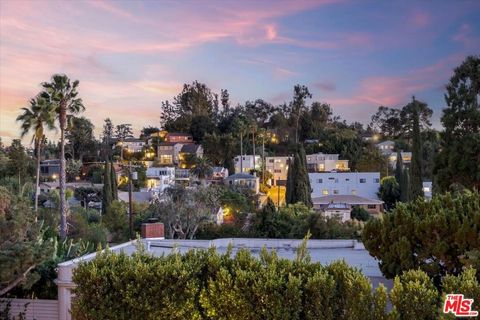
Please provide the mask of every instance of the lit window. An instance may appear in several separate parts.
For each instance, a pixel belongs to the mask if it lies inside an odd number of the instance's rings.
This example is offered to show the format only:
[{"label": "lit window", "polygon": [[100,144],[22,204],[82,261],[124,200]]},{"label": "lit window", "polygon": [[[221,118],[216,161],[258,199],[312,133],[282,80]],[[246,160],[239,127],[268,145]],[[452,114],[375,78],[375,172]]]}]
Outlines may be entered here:
[{"label": "lit window", "polygon": [[352,195],[356,195],[357,193],[358,192],[354,189],[351,191]]},{"label": "lit window", "polygon": [[322,194],[324,195],[328,195],[329,193],[327,189],[323,189]]}]

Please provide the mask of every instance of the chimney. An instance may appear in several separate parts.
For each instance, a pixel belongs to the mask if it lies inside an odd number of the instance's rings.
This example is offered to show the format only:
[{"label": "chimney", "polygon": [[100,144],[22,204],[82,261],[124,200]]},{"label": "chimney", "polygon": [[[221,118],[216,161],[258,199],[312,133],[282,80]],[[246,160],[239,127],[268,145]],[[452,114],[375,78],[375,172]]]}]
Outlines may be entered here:
[{"label": "chimney", "polygon": [[[147,223],[143,223],[141,226],[141,238],[146,239],[164,239],[164,224],[160,222],[156,222],[149,220],[149,222]],[[155,221],[159,221],[157,220],[155,219]]]}]

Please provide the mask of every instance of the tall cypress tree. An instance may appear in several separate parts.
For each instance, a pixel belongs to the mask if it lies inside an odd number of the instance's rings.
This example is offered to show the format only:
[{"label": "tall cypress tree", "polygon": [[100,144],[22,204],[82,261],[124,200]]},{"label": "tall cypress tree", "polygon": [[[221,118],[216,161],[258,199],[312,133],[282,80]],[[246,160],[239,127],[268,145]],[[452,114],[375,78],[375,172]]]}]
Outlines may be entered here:
[{"label": "tall cypress tree", "polygon": [[406,170],[404,167],[402,155],[402,153],[400,149],[397,153],[396,168],[395,173],[395,177],[399,185],[400,189],[400,201],[404,202],[408,201],[408,187],[407,180],[405,176],[406,172]]},{"label": "tall cypress tree", "polygon": [[103,191],[102,204],[102,214],[106,214],[107,208],[111,205],[112,201],[112,197],[113,193],[112,193],[111,172],[111,166],[110,162],[106,162],[105,164],[104,179]]},{"label": "tall cypress tree", "polygon": [[304,203],[307,207],[312,207],[313,205],[311,197],[311,186],[307,170],[306,160],[306,156],[304,148],[300,145],[298,153],[299,164],[297,168],[297,189],[296,187],[297,201],[295,202],[300,202]]},{"label": "tall cypress tree", "polygon": [[290,204],[294,203],[293,198],[294,182],[294,178],[296,175],[296,169],[295,156],[290,162],[287,174],[286,193],[286,204]]},{"label": "tall cypress tree", "polygon": [[401,196],[400,200],[403,202],[407,202],[411,200],[411,192],[409,187],[410,185],[410,171],[408,167],[403,169],[402,177],[401,192]]},{"label": "tall cypress tree", "polygon": [[306,166],[306,157],[304,149],[300,146],[297,150],[293,159],[293,163],[290,164],[287,179],[287,185],[286,198],[287,204],[293,204],[299,202],[303,202],[307,207],[312,207],[313,205],[311,197],[311,187]]},{"label": "tall cypress tree", "polygon": [[422,174],[422,160],[421,141],[421,137],[419,119],[419,104],[422,102],[418,102],[413,96],[411,103],[413,107],[413,117],[412,140],[413,138],[412,147],[412,155],[410,171],[409,184],[410,200],[415,200],[419,197],[423,197],[424,195],[423,191]]},{"label": "tall cypress tree", "polygon": [[118,200],[118,191],[117,178],[113,162],[110,163],[111,181],[110,179],[112,194],[112,200]]}]

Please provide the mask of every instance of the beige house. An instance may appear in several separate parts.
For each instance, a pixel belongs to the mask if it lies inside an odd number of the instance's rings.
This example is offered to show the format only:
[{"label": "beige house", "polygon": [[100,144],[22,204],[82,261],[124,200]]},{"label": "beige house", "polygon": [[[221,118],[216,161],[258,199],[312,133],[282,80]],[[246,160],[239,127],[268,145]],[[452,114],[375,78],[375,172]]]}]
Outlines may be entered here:
[{"label": "beige house", "polygon": [[329,196],[324,196],[312,198],[313,205],[314,209],[319,211],[323,211],[333,204],[344,204],[352,207],[356,206],[361,207],[365,209],[374,216],[379,217],[381,216],[384,210],[384,202],[380,200],[366,198],[354,195],[327,195]]}]

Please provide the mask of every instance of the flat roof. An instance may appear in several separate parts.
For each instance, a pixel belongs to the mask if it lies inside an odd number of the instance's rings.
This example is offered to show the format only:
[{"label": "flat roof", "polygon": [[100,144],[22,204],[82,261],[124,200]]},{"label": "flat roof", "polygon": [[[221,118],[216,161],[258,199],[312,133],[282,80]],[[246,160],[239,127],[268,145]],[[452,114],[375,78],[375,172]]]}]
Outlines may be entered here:
[{"label": "flat roof", "polygon": [[[160,256],[175,252],[185,253],[190,250],[206,249],[211,247],[215,247],[219,253],[225,253],[229,245],[232,245],[232,251],[234,255],[239,249],[248,249],[254,256],[258,256],[263,247],[269,250],[275,250],[279,257],[287,259],[295,259],[296,255],[297,249],[303,240],[297,239],[269,239],[247,238],[224,238],[212,240],[182,240],[160,239],[146,239],[134,240],[111,248],[110,251],[118,253],[123,252],[130,255],[137,251],[138,241],[142,243],[149,253],[155,256]],[[379,283],[383,283],[390,288],[392,287],[392,281],[384,278],[378,266],[378,262],[372,257],[364,247],[362,243],[355,240],[330,240],[308,240],[307,245],[308,251],[313,262],[319,262],[324,265],[328,265],[337,260],[344,260],[347,264],[360,270],[365,276],[369,277],[375,287]],[[96,252],[82,257],[61,263],[58,265],[61,270],[69,269],[67,273],[60,271],[59,278],[66,275],[68,279],[60,279],[63,281],[71,281],[71,270],[75,268],[81,261],[87,261],[92,259],[96,256]]]}]

